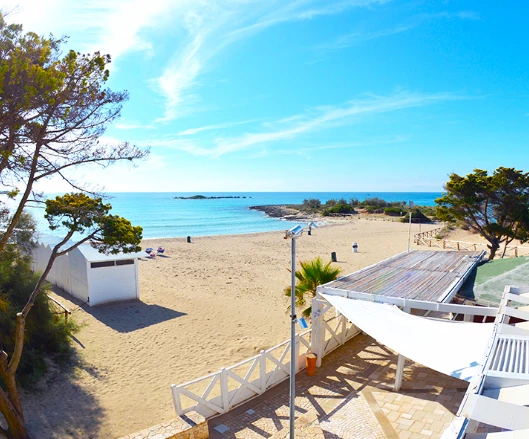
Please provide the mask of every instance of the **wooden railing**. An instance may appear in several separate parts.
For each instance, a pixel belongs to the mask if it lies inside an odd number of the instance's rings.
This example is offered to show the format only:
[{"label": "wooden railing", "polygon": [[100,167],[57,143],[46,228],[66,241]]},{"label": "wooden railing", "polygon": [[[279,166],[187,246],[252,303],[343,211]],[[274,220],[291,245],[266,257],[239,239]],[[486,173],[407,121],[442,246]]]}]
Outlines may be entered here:
[{"label": "wooden railing", "polygon": [[442,233],[445,229],[446,228],[442,227],[419,233],[414,235],[414,242],[419,245],[423,244],[426,245],[425,243],[425,239],[430,238],[434,238]]},{"label": "wooden railing", "polygon": [[[486,243],[474,243],[462,241],[437,239],[428,237],[421,237],[414,242],[418,245],[424,245],[430,247],[435,247],[443,249],[462,251],[469,251],[488,250],[488,247]],[[529,256],[529,247],[525,246],[507,246],[505,257],[516,257]],[[503,248],[499,248],[496,255],[500,257],[503,255]]]},{"label": "wooden railing", "polygon": [[[191,411],[198,412],[206,418],[210,418],[223,414],[272,388],[290,377],[290,339],[267,350],[263,350],[257,355],[227,368],[223,368],[214,373],[180,385],[171,385],[173,400],[177,415],[182,416]],[[323,319],[325,330],[324,337],[325,341],[324,356],[361,332],[342,315],[338,315],[334,313],[329,319]],[[298,372],[306,367],[305,360],[307,353],[311,351],[311,329],[296,335],[296,366],[295,370]]]},{"label": "wooden railing", "polygon": [[54,298],[49,295],[46,295],[50,301],[60,308],[61,308],[60,314],[64,314],[65,322],[66,323],[67,323],[70,315],[71,315],[71,311],[66,307]]}]

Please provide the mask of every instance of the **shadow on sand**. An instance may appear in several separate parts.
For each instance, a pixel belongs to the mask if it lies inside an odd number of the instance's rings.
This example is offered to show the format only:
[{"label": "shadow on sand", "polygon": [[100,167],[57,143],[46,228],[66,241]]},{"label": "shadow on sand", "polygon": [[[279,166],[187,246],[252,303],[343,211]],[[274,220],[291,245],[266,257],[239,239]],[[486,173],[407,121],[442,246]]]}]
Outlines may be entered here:
[{"label": "shadow on sand", "polygon": [[172,309],[163,307],[155,304],[149,304],[139,301],[132,301],[128,302],[111,304],[91,308],[87,306],[83,308],[87,313],[93,316],[104,324],[121,333],[126,333],[141,329],[186,315],[186,314]]},{"label": "shadow on sand", "polygon": [[[73,306],[78,307],[82,307],[83,310],[109,327],[121,333],[126,333],[141,329],[186,315],[186,313],[177,311],[154,304],[148,304],[138,300],[102,305],[95,307],[91,307],[70,295],[58,287],[54,286],[53,291],[56,295],[63,299],[63,302],[71,309],[76,310]],[[74,338],[74,342],[79,342]]]},{"label": "shadow on sand", "polygon": [[22,400],[27,424],[32,438],[65,437],[76,439],[98,437],[101,432],[104,412],[95,396],[79,385],[77,378],[78,367],[96,379],[100,378],[97,370],[83,363],[74,350],[72,360],[63,368],[54,367],[47,375],[45,379],[34,391],[22,393]]}]

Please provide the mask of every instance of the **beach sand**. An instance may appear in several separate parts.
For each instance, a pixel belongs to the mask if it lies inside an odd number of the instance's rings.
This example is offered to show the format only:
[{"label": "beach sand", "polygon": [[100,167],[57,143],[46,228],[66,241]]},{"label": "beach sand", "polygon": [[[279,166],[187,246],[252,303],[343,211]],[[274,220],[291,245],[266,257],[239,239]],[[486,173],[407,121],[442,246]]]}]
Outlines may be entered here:
[{"label": "beach sand", "polygon": [[[140,261],[139,275],[141,301],[91,308],[86,306],[76,309],[80,304],[65,294],[57,294],[56,298],[74,310],[74,320],[82,326],[75,338],[75,348],[81,364],[72,375],[65,376],[58,371],[52,371],[36,393],[24,395],[24,405],[27,420],[35,438],[111,438],[131,433],[175,417],[170,388],[170,384],[180,384],[231,365],[289,338],[290,321],[286,311],[289,299],[282,292],[290,282],[291,240],[284,240],[284,231],[243,235],[192,238],[190,245],[184,238],[147,240],[142,247],[165,247],[165,257]],[[297,260],[309,260],[319,255],[328,262],[331,252],[337,252],[338,265],[345,275],[407,249],[408,224],[388,221],[353,219],[314,229],[312,237],[305,234],[297,241]],[[352,253],[352,241],[358,242],[358,253]],[[435,225],[422,225],[422,231],[439,227]],[[412,225],[412,233],[418,233],[418,225]]]}]

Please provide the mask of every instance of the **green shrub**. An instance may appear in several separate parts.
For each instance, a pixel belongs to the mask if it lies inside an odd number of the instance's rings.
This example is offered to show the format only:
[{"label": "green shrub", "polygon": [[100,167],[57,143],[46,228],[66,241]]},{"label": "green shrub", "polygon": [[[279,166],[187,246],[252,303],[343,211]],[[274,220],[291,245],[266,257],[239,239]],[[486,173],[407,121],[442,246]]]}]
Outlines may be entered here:
[{"label": "green shrub", "polygon": [[[71,355],[70,340],[71,334],[76,330],[76,326],[71,320],[67,323],[56,314],[55,306],[45,294],[50,285],[46,285],[43,292],[37,296],[32,310],[26,320],[24,348],[17,374],[17,378],[23,387],[30,387],[43,376],[47,368],[46,357],[52,358],[58,363],[63,363]],[[37,282],[39,275],[31,271],[31,258],[23,255],[30,252],[34,244],[35,224],[33,219],[28,215],[24,213],[17,225],[20,230],[17,234],[17,244],[8,244],[0,254],[0,347],[9,354],[13,353],[14,345],[14,334],[16,323],[16,314],[22,310],[26,303]]]},{"label": "green shrub", "polygon": [[[412,213],[412,221],[425,223],[427,222],[431,222],[431,220],[426,216],[417,208]],[[409,211],[404,218],[403,217],[402,222],[409,222]]]},{"label": "green shrub", "polygon": [[351,214],[356,213],[355,209],[351,206],[347,204],[338,204],[334,206],[324,210],[322,214],[323,216],[327,216],[331,214]]},{"label": "green shrub", "polygon": [[372,197],[374,198],[366,198],[363,203],[364,206],[370,206],[382,208],[386,207],[388,203],[384,200],[377,197]]},{"label": "green shrub", "polygon": [[[24,349],[17,375],[20,384],[24,387],[30,387],[43,376],[47,369],[45,357],[51,357],[60,363],[69,358],[71,352],[70,347],[70,336],[77,329],[71,320],[67,323],[57,315],[54,306],[45,294],[41,293],[37,297],[32,312],[28,315],[26,323]],[[9,353],[13,351],[16,314],[22,310],[38,279],[38,275],[32,272],[29,258],[25,257],[19,258],[16,254],[16,249],[12,252],[5,250],[0,255],[0,346]]]},{"label": "green shrub", "polygon": [[303,204],[303,208],[314,209],[319,209],[321,206],[321,201],[318,199],[313,198],[311,199],[304,199]]},{"label": "green shrub", "polygon": [[389,216],[403,216],[404,214],[403,208],[401,207],[388,207],[384,210],[384,214],[385,214]]}]

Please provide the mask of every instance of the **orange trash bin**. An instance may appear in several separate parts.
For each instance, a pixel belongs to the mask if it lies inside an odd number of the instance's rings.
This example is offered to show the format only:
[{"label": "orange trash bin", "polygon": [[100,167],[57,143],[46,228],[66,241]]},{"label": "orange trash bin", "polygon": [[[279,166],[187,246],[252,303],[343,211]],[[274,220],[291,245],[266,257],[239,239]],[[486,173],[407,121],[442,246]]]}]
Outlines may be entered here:
[{"label": "orange trash bin", "polygon": [[306,367],[307,375],[310,376],[314,376],[316,372],[316,367],[317,357],[314,353],[310,353],[306,355]]}]

